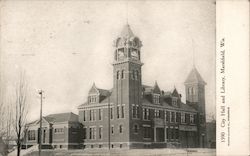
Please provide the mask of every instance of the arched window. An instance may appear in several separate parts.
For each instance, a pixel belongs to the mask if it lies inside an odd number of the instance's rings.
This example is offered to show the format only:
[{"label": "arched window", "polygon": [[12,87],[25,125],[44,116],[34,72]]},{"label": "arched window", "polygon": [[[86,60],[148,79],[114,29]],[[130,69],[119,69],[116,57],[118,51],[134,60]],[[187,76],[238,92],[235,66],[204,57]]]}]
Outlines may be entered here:
[{"label": "arched window", "polygon": [[188,90],[188,92],[191,96],[193,93],[193,88],[191,86]]},{"label": "arched window", "polygon": [[132,79],[135,79],[135,73],[133,69],[132,74]]},{"label": "arched window", "polygon": [[138,133],[139,128],[138,124],[135,124],[134,127],[134,133]]},{"label": "arched window", "polygon": [[119,125],[119,133],[122,133],[123,131],[123,126],[121,125]]},{"label": "arched window", "polygon": [[119,78],[120,80],[120,71],[117,71],[117,76],[116,74],[118,80]]},{"label": "arched window", "polygon": [[138,80],[138,71],[136,70],[134,71],[135,75],[134,73],[135,77],[135,80]]},{"label": "arched window", "polygon": [[125,79],[125,75],[124,70],[122,70],[121,75],[121,79]]},{"label": "arched window", "polygon": [[195,92],[195,88],[192,88],[192,93],[194,96]]}]

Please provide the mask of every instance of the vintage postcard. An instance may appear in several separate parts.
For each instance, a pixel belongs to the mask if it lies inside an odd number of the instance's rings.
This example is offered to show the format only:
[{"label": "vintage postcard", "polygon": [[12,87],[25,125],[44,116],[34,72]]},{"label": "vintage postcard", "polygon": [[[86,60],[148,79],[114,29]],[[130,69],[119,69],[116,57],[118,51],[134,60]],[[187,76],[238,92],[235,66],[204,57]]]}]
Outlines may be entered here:
[{"label": "vintage postcard", "polygon": [[[88,0],[78,1],[57,0],[51,1],[43,0],[31,1],[27,0],[17,1],[1,1],[0,24],[1,28],[0,61],[0,155],[18,156],[49,155],[81,156],[92,155],[171,155],[182,156],[249,155],[249,147],[249,19],[249,1],[223,1],[207,0],[135,1],[124,0],[118,1],[92,1]],[[238,49],[240,41],[243,46]]]}]

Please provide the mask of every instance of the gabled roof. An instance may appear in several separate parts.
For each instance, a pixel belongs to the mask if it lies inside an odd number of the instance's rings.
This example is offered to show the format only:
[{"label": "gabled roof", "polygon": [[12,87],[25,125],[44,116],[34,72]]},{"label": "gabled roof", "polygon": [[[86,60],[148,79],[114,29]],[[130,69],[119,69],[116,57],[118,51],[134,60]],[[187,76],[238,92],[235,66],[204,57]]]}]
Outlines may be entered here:
[{"label": "gabled roof", "polygon": [[176,88],[175,87],[172,93],[172,96],[177,97],[179,97],[180,96]]},{"label": "gabled roof", "polygon": [[[52,114],[42,117],[43,122],[49,122],[47,123],[52,124],[62,122],[78,122],[78,115],[75,114],[71,112],[66,112],[68,113],[64,113]],[[32,125],[36,125],[40,123],[40,120],[38,119],[36,120],[26,124],[26,126]]]},{"label": "gabled roof", "polygon": [[95,83],[93,83],[93,84],[89,91],[89,94],[100,94],[102,96],[107,96],[111,93],[110,92],[109,90],[101,89],[96,87]]},{"label": "gabled roof", "polygon": [[123,28],[121,33],[120,36],[120,37],[127,38],[135,37],[135,36],[132,31],[129,25],[130,24],[126,24]]},{"label": "gabled roof", "polygon": [[161,94],[161,91],[156,81],[155,80],[155,84],[153,89],[153,93]]},{"label": "gabled roof", "polygon": [[71,112],[66,112],[68,113],[51,114],[44,117],[44,119],[50,123],[65,122],[77,122],[78,120],[78,115],[75,114]]},{"label": "gabled roof", "polygon": [[89,91],[89,94],[99,94],[99,91],[95,85],[95,83],[93,83],[93,84]]},{"label": "gabled roof", "polygon": [[[163,99],[163,102],[161,106],[165,108],[166,109],[171,109],[185,111],[197,112],[194,108],[188,105],[181,102],[179,107],[176,107],[169,104],[165,101]],[[159,105],[156,105],[150,102],[147,98],[143,98],[142,100],[142,104],[145,105],[154,107]]]},{"label": "gabled roof", "polygon": [[185,84],[194,83],[199,83],[205,85],[206,85],[206,83],[201,76],[197,70],[196,67],[194,67],[189,74],[185,82]]}]

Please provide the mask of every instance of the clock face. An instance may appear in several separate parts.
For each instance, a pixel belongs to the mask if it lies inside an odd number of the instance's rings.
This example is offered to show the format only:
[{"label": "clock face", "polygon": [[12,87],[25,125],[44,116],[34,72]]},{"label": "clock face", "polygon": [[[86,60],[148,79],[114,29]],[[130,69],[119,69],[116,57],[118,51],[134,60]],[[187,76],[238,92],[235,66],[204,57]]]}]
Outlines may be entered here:
[{"label": "clock face", "polygon": [[131,57],[134,59],[138,59],[138,54],[136,50],[135,50],[131,52]]}]

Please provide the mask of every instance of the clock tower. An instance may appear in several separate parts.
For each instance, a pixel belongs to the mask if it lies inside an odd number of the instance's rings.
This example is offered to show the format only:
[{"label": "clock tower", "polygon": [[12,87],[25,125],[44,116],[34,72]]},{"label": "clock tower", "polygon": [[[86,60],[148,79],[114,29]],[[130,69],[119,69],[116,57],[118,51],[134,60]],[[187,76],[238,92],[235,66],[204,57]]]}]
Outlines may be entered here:
[{"label": "clock tower", "polygon": [[114,52],[113,75],[114,84],[113,89],[113,97],[114,105],[124,105],[125,111],[125,118],[127,123],[126,126],[128,128],[127,141],[135,141],[131,133],[129,133],[133,128],[134,124],[139,125],[140,123],[138,119],[140,119],[142,111],[141,100],[142,95],[141,70],[141,66],[143,65],[141,61],[141,50],[142,44],[139,38],[135,36],[131,29],[127,23],[123,28],[121,33],[114,42],[115,51]]}]

